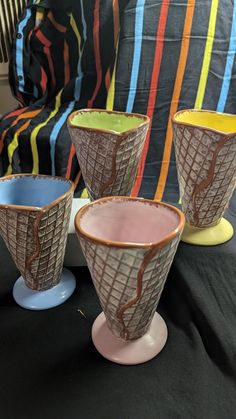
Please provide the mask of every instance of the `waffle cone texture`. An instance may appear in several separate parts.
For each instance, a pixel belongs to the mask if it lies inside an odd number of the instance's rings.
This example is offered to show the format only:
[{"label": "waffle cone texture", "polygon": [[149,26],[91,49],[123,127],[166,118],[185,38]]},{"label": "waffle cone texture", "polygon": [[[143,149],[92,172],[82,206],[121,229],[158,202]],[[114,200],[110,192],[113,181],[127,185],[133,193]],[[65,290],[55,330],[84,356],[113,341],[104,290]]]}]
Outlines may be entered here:
[{"label": "waffle cone texture", "polygon": [[[177,237],[161,249],[156,250],[136,249],[128,249],[111,248],[93,243],[80,237],[80,243],[92,277],[94,285],[107,321],[107,325],[115,336],[128,340],[136,339],[144,335],[149,328],[159,301],[163,288],[179,242],[179,237]],[[143,270],[142,281],[142,288],[140,296],[136,302],[138,277]],[[131,305],[126,303],[134,301]]]},{"label": "waffle cone texture", "polygon": [[224,213],[235,187],[236,181],[236,134],[229,134],[206,128],[178,122],[177,124],[174,117],[173,122],[173,136],[175,149],[177,169],[182,205],[182,209],[185,214],[186,222],[192,226],[200,228],[210,227],[218,224]]},{"label": "waffle cone texture", "polygon": [[[5,242],[8,249],[27,286],[34,290],[45,290],[53,287],[59,282],[63,264],[73,195],[72,187],[69,191],[46,207],[37,210],[13,205],[7,206],[0,205],[0,233]],[[9,181],[6,178],[5,182]]]},{"label": "waffle cone texture", "polygon": [[126,196],[130,195],[135,179],[149,124],[149,118],[144,124],[144,116],[139,115],[141,125],[136,128],[123,133],[117,133],[111,131],[81,128],[78,126],[73,126],[70,122],[73,115],[68,118],[68,127],[72,142],[74,145],[77,157],[89,196],[93,200],[107,196]]},{"label": "waffle cone texture", "polygon": [[[115,242],[90,236],[83,229],[81,220],[85,214],[93,204],[88,205],[79,211],[75,219],[75,225],[77,234],[102,308],[106,318],[107,324],[112,333],[116,336],[126,340],[132,340],[137,339],[145,334],[149,328],[159,301],[170,268],[177,249],[180,238],[184,225],[184,216],[178,209],[172,209],[172,211],[178,212],[179,219],[179,223],[177,227],[159,242],[153,243],[134,244],[126,242]],[[101,203],[111,201],[116,197],[104,198],[94,203],[98,207]],[[136,198],[121,197],[120,200],[143,200]]]}]

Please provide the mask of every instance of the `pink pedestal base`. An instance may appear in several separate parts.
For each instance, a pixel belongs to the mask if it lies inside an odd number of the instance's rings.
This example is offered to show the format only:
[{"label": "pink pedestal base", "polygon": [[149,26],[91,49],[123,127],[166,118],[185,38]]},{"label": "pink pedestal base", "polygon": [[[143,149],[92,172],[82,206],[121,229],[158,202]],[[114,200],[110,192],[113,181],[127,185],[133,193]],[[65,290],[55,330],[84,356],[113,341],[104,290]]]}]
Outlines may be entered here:
[{"label": "pink pedestal base", "polygon": [[161,316],[156,312],[154,316],[149,330],[145,335],[138,339],[130,341],[125,341],[119,338],[115,337],[107,326],[104,313],[102,312],[96,319],[93,324],[92,331],[92,339],[96,348],[101,355],[111,361],[119,364],[130,365],[140,364],[149,361],[161,351],[167,340],[168,331],[165,323]]}]

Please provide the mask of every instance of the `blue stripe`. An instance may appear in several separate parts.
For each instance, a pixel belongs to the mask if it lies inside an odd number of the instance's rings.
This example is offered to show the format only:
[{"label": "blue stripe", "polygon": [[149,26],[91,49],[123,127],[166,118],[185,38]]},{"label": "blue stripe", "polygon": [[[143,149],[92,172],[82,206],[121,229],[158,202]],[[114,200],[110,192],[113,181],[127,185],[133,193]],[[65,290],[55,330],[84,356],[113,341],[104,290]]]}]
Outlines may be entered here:
[{"label": "blue stripe", "polygon": [[87,38],[87,26],[84,15],[83,0],[80,0],[81,8],[81,15],[83,27],[83,34],[84,42]]},{"label": "blue stripe", "polygon": [[142,38],[143,26],[144,10],[145,0],[138,0],[136,5],[135,28],[135,38],[134,53],[132,66],[130,86],[129,94],[126,109],[127,112],[132,112],[133,108],[134,101],[136,93],[138,77],[140,62],[141,54]]},{"label": "blue stripe", "polygon": [[78,76],[76,77],[75,84],[75,88],[74,95],[75,101],[79,101],[81,94],[82,81],[83,77],[83,73],[81,69],[81,58],[79,58],[78,68],[77,70]]},{"label": "blue stripe", "polygon": [[53,129],[50,136],[50,147],[51,165],[51,174],[54,175],[55,175],[55,150],[56,142],[59,132],[63,125],[66,121],[68,116],[72,111],[74,106],[74,101],[73,101],[69,103],[68,106],[65,111],[54,125]]},{"label": "blue stripe", "polygon": [[21,39],[16,38],[16,72],[18,79],[18,87],[19,91],[24,92],[25,84],[24,80],[23,61],[24,38],[24,36],[23,32],[32,14],[32,12],[30,9],[26,9],[26,13],[24,18],[19,24],[17,29],[20,34],[22,35]]},{"label": "blue stripe", "polygon": [[219,99],[217,107],[217,111],[220,112],[224,112],[229,90],[231,78],[232,78],[233,67],[235,58],[236,50],[236,1],[234,1],[233,17],[232,22],[230,41],[227,57],[225,70],[223,82]]},{"label": "blue stripe", "polygon": [[33,94],[34,98],[38,98],[39,96],[39,94],[38,89],[36,85],[34,85],[33,90]]}]

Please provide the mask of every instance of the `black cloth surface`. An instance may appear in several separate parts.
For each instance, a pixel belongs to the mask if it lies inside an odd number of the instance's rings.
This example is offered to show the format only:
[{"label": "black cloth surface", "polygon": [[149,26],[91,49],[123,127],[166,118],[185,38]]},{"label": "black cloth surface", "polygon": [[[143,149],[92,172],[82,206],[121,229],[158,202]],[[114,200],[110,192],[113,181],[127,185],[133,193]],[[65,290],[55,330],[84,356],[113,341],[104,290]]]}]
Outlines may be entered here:
[{"label": "black cloth surface", "polygon": [[[93,346],[91,339],[91,328],[93,321],[101,310],[87,267],[73,269],[77,279],[77,288],[72,297],[61,306],[45,311],[34,312],[25,310],[17,306],[12,297],[12,288],[18,274],[4,243],[0,243],[0,419],[159,419],[236,419],[236,281],[236,235],[228,243],[214,247],[198,247],[180,243],[176,256],[167,280],[158,309],[167,323],[169,334],[168,341],[162,352],[154,359],[144,364],[136,366],[120,366],[103,359]],[[236,231],[236,200],[233,199],[226,216],[233,224]],[[78,310],[82,310],[87,315],[85,319]]]}]

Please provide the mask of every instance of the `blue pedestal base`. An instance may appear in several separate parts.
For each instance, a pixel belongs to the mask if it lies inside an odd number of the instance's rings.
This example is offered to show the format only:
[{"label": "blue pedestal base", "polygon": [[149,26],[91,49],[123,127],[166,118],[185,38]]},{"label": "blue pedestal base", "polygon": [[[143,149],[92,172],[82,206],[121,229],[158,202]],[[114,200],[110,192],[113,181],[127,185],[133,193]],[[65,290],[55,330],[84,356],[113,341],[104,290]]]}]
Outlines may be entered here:
[{"label": "blue pedestal base", "polygon": [[13,296],[17,304],[22,307],[26,309],[33,310],[43,310],[58,306],[63,303],[71,296],[75,289],[76,281],[73,274],[67,269],[63,269],[60,281],[57,285],[50,289],[43,291],[36,291],[29,288],[25,285],[25,282],[22,276],[15,282],[13,289]]}]

